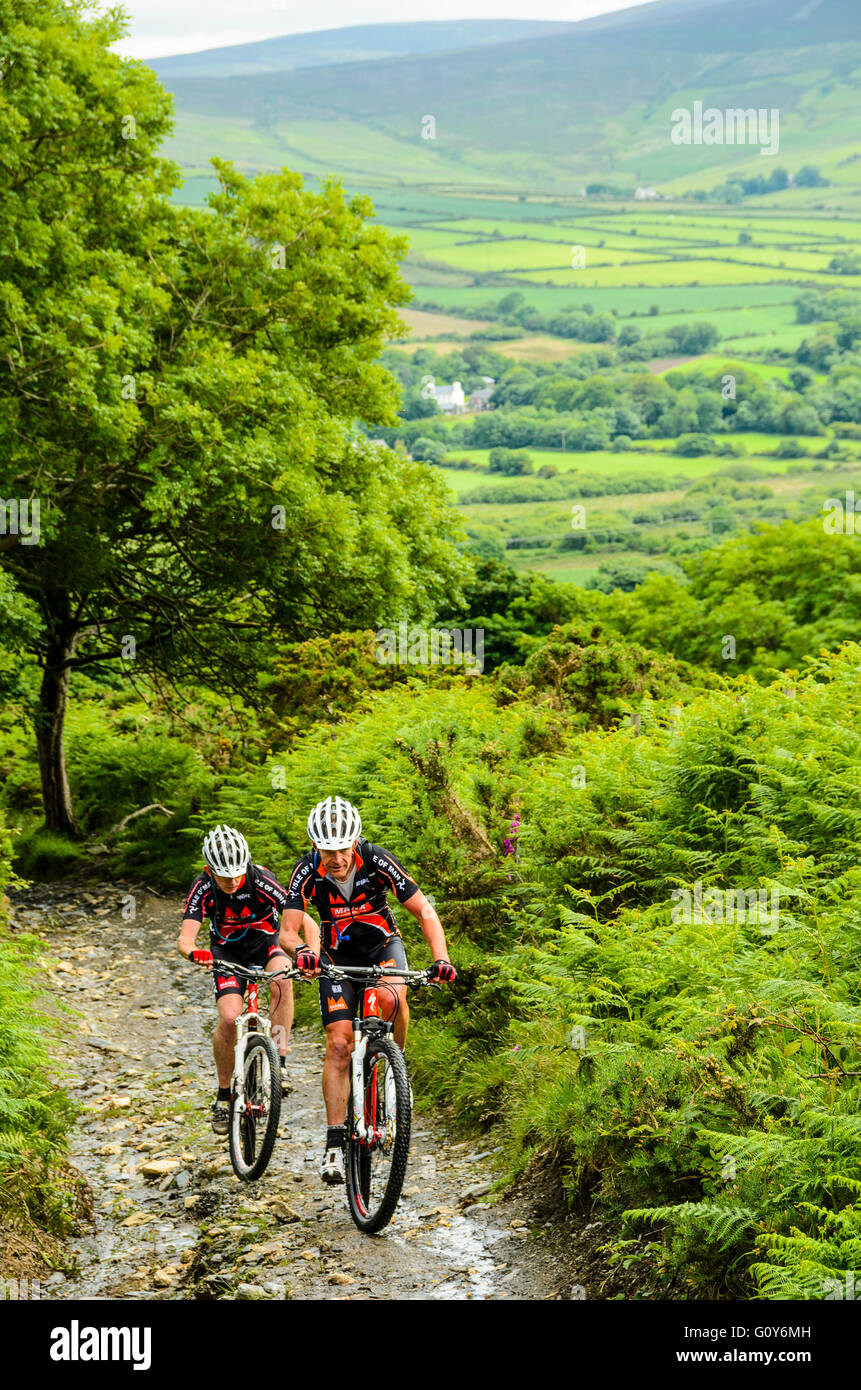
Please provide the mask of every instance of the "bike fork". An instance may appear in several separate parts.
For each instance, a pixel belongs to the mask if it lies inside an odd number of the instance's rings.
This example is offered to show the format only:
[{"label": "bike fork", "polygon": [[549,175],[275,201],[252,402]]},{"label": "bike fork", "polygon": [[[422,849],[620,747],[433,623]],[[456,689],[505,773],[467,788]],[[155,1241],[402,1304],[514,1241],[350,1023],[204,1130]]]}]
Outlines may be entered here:
[{"label": "bike fork", "polygon": [[367,1138],[367,1129],[364,1117],[364,1063],[367,1047],[367,1039],[361,1028],[358,1020],[354,1020],[354,1044],[351,1062],[352,1076],[352,1088],[351,1086],[354,1130],[360,1139]]},{"label": "bike fork", "polygon": [[241,1112],[245,1112],[246,1104],[244,1092],[244,1061],[247,1039],[253,1018],[255,1031],[267,1037],[271,1036],[271,1025],[269,1019],[261,1016],[257,1011],[256,984],[249,995],[249,1006],[247,1011],[242,1013],[236,1020],[236,1039],[234,1053],[234,1067],[233,1082],[236,1108]]},{"label": "bike fork", "polygon": [[236,1021],[236,1039],[234,1053],[234,1072],[233,1076],[234,1088],[234,1103],[236,1108],[242,1113],[246,1107],[244,1092],[244,1061],[246,1038],[248,1029],[247,1016],[243,1014]]}]

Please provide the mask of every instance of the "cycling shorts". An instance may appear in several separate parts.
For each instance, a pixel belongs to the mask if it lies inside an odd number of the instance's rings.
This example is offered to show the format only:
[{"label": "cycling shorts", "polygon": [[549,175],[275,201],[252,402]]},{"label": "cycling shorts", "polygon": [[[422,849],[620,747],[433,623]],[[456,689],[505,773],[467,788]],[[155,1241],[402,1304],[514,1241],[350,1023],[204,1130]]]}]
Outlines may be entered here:
[{"label": "cycling shorts", "polygon": [[[345,981],[337,983],[323,977],[320,981],[320,1010],[324,1026],[342,1020],[351,1022],[355,1016],[361,991],[365,988],[364,984]],[[408,968],[404,945],[400,936],[393,935],[372,951],[355,957],[339,950],[334,956],[323,948],[320,960],[337,966],[364,966],[377,965],[395,967],[404,970]],[[377,984],[380,1000],[384,1005],[387,997],[387,981],[381,980]],[[402,981],[392,980],[391,985],[400,985]]]},{"label": "cycling shorts", "polygon": [[[244,977],[230,973],[230,962],[249,968],[256,966],[266,966],[271,962],[274,968],[289,968],[292,963],[279,944],[277,937],[264,936],[243,951],[238,944],[231,949],[228,944],[212,946],[215,962],[212,975],[216,1000],[228,994],[238,994],[243,998],[248,982]],[[279,967],[276,957],[282,957],[283,965]]]}]

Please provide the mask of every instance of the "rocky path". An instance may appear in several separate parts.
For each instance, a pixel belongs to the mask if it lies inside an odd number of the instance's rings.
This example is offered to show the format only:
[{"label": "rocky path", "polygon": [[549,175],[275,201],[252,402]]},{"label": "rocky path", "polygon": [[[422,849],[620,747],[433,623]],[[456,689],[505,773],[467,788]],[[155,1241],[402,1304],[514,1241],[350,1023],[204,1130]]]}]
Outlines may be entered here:
[{"label": "rocky path", "polygon": [[279,1140],[267,1173],[256,1184],[240,1184],[231,1169],[225,1140],[212,1135],[208,1120],[215,1082],[210,1042],[215,1015],[208,975],[189,966],[174,952],[182,900],[160,898],[143,889],[119,885],[96,892],[54,886],[34,890],[14,904],[14,922],[51,943],[47,962],[60,995],[73,1012],[70,1035],[58,1050],[69,1089],[83,1107],[73,1139],[71,1159],[87,1179],[94,1195],[94,1223],[69,1245],[80,1272],[50,1275],[44,1294],[51,1299],[540,1299],[558,1297],[549,1263],[542,1255],[543,1234],[513,1202],[482,1201],[494,1176],[493,1155],[437,1130],[429,1116],[417,1110],[403,1196],[389,1228],[379,1237],[365,1237],[353,1226],[342,1190],[325,1189],[317,1174],[324,1124],[321,1093],[322,1030],[317,1022],[295,1029],[288,1068],[294,1089],[284,1102]]}]

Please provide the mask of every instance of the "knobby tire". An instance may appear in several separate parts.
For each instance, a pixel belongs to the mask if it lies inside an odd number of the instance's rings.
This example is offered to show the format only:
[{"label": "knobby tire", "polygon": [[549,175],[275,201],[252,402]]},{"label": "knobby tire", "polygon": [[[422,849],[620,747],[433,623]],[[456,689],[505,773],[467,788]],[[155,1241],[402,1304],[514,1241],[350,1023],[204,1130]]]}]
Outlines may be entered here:
[{"label": "knobby tire", "polygon": [[394,1079],[396,1099],[395,1135],[392,1146],[389,1173],[382,1196],[373,1203],[370,1198],[370,1184],[373,1167],[372,1154],[352,1129],[352,1107],[350,1111],[350,1132],[347,1143],[346,1186],[349,1206],[354,1223],[366,1234],[376,1234],[389,1223],[399,1200],[406,1170],[410,1140],[411,1116],[408,1075],[403,1053],[391,1037],[369,1038],[364,1064],[363,1099],[365,1104],[378,1059],[383,1058]]},{"label": "knobby tire", "polygon": [[231,1101],[229,1137],[230,1158],[235,1174],[244,1181],[254,1181],[263,1174],[272,1155],[279,1125],[282,1093],[279,1057],[272,1039],[260,1034],[250,1034],[247,1040],[244,1063],[246,1096],[248,1100],[252,1082],[259,1068],[265,1069],[268,1058],[270,1081],[265,1133],[261,1145],[257,1150],[257,1129],[259,1122],[239,1113]]}]

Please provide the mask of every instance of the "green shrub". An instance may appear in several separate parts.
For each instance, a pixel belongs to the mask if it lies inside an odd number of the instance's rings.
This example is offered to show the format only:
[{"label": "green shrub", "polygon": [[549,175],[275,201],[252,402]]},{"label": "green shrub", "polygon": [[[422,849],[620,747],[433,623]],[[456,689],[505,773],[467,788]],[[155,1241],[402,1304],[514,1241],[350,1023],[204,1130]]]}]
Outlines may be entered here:
[{"label": "green shrub", "polygon": [[83,847],[78,843],[40,827],[21,835],[15,846],[15,868],[23,877],[40,881],[49,881],[70,877],[87,862]]},{"label": "green shrub", "polygon": [[0,933],[0,968],[5,985],[0,997],[0,1223],[64,1234],[70,1229],[80,1204],[80,1183],[67,1164],[67,1138],[76,1110],[64,1091],[50,1080],[52,1065],[42,1038],[49,1026],[56,1033],[57,1019],[49,1019],[39,1007],[41,991],[35,968],[41,945],[34,937],[18,936],[14,940]]},{"label": "green shrub", "polygon": [[74,1117],[74,1107],[64,1091],[50,1080],[53,1065],[44,1042],[49,1030],[56,1036],[59,1020],[47,1017],[41,1006],[45,990],[40,978],[39,955],[44,946],[32,935],[11,936],[6,929],[4,888],[17,881],[11,870],[11,838],[0,819],[0,977],[4,983],[0,995],[0,1226],[63,1234],[69,1230],[81,1206],[82,1186],[67,1162],[67,1139]]}]

